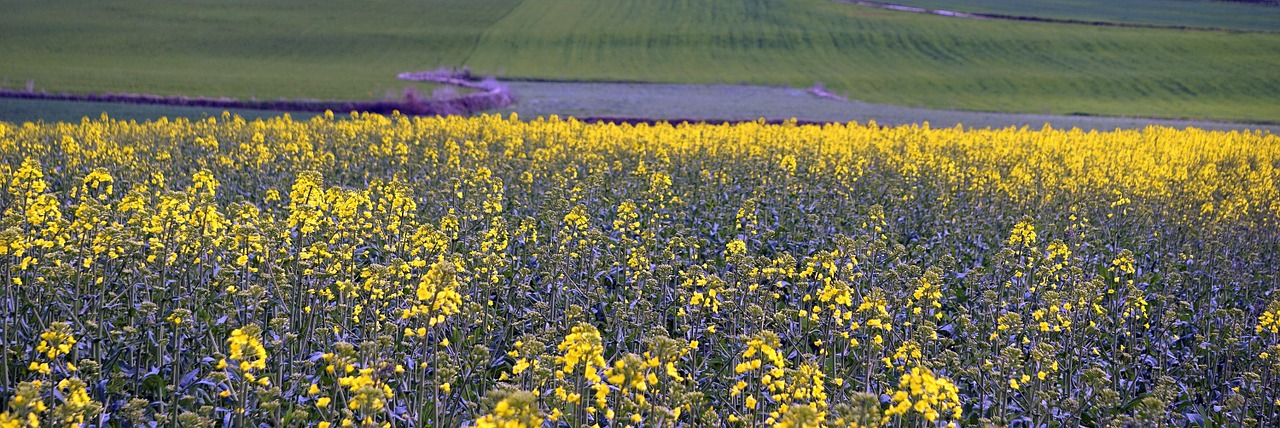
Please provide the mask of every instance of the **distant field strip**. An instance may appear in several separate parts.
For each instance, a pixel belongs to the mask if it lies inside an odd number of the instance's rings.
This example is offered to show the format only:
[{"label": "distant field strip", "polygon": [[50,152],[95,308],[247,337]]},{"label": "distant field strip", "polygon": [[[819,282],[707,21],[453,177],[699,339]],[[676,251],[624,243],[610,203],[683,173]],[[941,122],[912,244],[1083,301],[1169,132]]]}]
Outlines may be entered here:
[{"label": "distant field strip", "polygon": [[[123,92],[268,100],[280,98],[367,100],[396,96],[408,83],[394,79],[398,72],[467,65],[477,73],[509,78],[697,84],[754,84],[803,88],[820,83],[831,93],[861,102],[951,110],[1129,116],[1271,122],[1280,119],[1280,34],[1248,34],[961,19],[881,10],[823,0],[757,0],[701,2],[674,0],[449,0],[418,2],[404,0],[338,1],[251,1],[67,0],[50,2],[0,1],[0,87],[22,90],[27,84],[51,92]],[[419,84],[426,93],[434,86]]]},{"label": "distant field strip", "polygon": [[[839,3],[845,3],[903,12],[922,13],[958,18],[979,19],[998,19],[1020,21],[1028,21],[1059,24],[1068,24],[1165,29],[1193,30],[1232,31],[1245,31],[1275,33],[1280,29],[1264,28],[1247,28],[1208,26],[1219,21],[1202,21],[1201,25],[1181,25],[1169,23],[1160,23],[1156,21],[1129,21],[1121,16],[1113,17],[1117,20],[1093,20],[1085,18],[1072,18],[1047,16],[1033,15],[1013,15],[1002,13],[985,12],[979,13],[911,6],[901,4],[854,0],[832,0]],[[938,7],[954,7],[947,4],[943,4]]]},{"label": "distant field strip", "polygon": [[1280,2],[1243,2],[1200,0],[1171,1],[1167,0],[1045,0],[1032,1],[1018,0],[894,0],[886,3],[936,10],[946,10],[967,13],[1030,17],[1060,20],[1104,22],[1181,27],[1199,27],[1272,32],[1280,31]]}]

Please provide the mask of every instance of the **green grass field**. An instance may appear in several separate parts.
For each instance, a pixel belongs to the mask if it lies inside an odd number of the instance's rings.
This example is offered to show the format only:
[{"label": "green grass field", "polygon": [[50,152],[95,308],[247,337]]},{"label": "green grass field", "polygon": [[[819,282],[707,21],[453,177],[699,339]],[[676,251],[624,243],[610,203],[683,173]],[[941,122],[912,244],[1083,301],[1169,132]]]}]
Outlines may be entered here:
[{"label": "green grass field", "polygon": [[1202,27],[1254,31],[1280,31],[1280,6],[1266,4],[1203,0],[1039,0],[1035,1],[1017,0],[883,0],[888,3],[926,8],[975,13],[981,13],[1059,19],[1167,26]]},{"label": "green grass field", "polygon": [[0,0],[0,83],[12,90],[32,81],[39,91],[118,92],[272,98],[373,99],[399,92],[407,84],[394,80],[396,72],[460,65],[506,77],[597,81],[614,80],[678,83],[746,83],[805,87],[821,81],[830,91],[869,103],[965,110],[1270,121],[1280,118],[1280,35],[1108,27],[961,19],[887,11],[824,0],[701,2],[669,0],[568,0],[533,2],[513,0],[360,1],[110,1],[60,0],[41,2]]},{"label": "green grass field", "polygon": [[31,80],[37,90],[83,92],[135,92],[155,94],[255,98],[377,99],[399,94],[407,85],[430,90],[433,86],[396,80],[398,72],[463,62],[482,33],[518,2],[507,0],[434,0],[423,2],[392,0],[351,1],[147,0],[58,0],[43,2],[0,0],[0,73],[5,88],[21,89]]}]

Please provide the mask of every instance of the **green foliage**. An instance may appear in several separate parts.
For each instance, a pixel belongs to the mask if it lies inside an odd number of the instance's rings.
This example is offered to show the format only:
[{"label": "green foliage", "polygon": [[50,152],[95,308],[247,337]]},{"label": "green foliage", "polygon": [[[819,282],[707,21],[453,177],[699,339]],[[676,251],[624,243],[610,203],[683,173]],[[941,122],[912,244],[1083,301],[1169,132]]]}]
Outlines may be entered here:
[{"label": "green foliage", "polygon": [[[22,89],[32,80],[36,90],[86,92],[133,92],[150,94],[249,98],[380,99],[390,93],[398,95],[409,83],[394,78],[400,72],[464,62],[479,35],[518,2],[510,0],[357,1],[331,0],[290,0],[266,2],[253,0],[209,1],[124,0],[31,2],[5,0],[0,2],[0,55],[6,59],[0,66],[6,89]],[[431,85],[412,85],[429,90]]]}]

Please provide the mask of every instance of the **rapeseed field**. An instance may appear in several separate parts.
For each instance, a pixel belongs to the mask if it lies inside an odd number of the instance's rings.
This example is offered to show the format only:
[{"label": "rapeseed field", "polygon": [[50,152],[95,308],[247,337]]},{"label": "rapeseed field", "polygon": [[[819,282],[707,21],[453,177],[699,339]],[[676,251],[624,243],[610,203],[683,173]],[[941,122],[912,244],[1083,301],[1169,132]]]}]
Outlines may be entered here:
[{"label": "rapeseed field", "polygon": [[497,116],[432,118],[368,115],[248,121],[228,114],[201,120],[0,124],[0,355],[0,427],[85,426],[536,427],[1175,426],[1185,425],[1272,426],[1280,422],[1280,138],[1268,133],[1159,128],[1109,132],[1045,129],[979,130],[867,124],[613,125]]}]

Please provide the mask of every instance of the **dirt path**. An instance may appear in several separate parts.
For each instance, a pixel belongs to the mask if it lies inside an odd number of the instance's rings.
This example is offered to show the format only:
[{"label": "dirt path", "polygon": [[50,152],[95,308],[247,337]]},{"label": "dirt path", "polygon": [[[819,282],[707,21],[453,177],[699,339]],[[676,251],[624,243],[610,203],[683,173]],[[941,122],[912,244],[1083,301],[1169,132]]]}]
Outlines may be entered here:
[{"label": "dirt path", "polygon": [[987,15],[974,14],[944,10],[935,10],[917,7],[884,3],[866,1],[846,0],[833,0],[840,3],[847,3],[879,8],[889,10],[917,13],[926,13],[947,16],[976,19],[990,19]]},{"label": "dirt path", "polygon": [[[730,123],[762,119],[776,123],[795,118],[807,124],[875,121],[883,126],[928,123],[936,127],[949,127],[961,124],[968,128],[1041,127],[1047,124],[1058,129],[1080,128],[1107,131],[1117,129],[1139,129],[1153,125],[1221,130],[1261,130],[1280,134],[1280,123],[1238,123],[1164,119],[978,112],[917,108],[865,103],[847,99],[816,86],[806,89],[740,85],[692,85],[627,82],[593,82],[478,79],[468,73],[438,72],[401,73],[405,80],[426,81],[473,89],[478,92],[448,99],[462,105],[423,107],[438,100],[413,99],[359,103],[305,100],[247,101],[225,98],[168,97],[134,94],[48,94],[26,91],[0,91],[0,103],[0,120],[18,122],[67,117],[68,110],[95,118],[100,112],[142,120],[181,114],[178,110],[187,109],[186,115],[216,114],[225,109],[255,109],[267,116],[270,109],[279,112],[368,111],[386,114],[396,109],[406,114],[472,114],[478,112],[517,113],[524,119],[555,115],[587,121],[629,123],[684,122]],[[128,104],[147,104],[173,107],[177,110],[131,108]]]},{"label": "dirt path", "polygon": [[457,86],[487,92],[503,91],[505,87],[493,78],[479,79],[472,75],[468,68],[457,70],[444,68],[433,71],[411,72],[398,73],[397,78],[401,80],[427,82]]},{"label": "dirt path", "polygon": [[801,123],[844,123],[852,121],[866,123],[872,120],[881,125],[906,125],[926,122],[935,127],[951,127],[961,123],[967,128],[1043,127],[1047,124],[1056,129],[1080,128],[1107,131],[1118,129],[1140,129],[1154,125],[1180,128],[1191,127],[1214,130],[1262,130],[1280,134],[1280,123],[1239,123],[1153,118],[980,112],[921,108],[867,103],[817,95],[811,89],[739,85],[687,85],[683,84],[525,81],[504,81],[517,99],[516,103],[497,112],[505,113],[515,112],[526,119],[556,115],[588,121],[639,123],[670,122],[695,122],[730,123],[763,119],[779,123],[794,117]]}]

